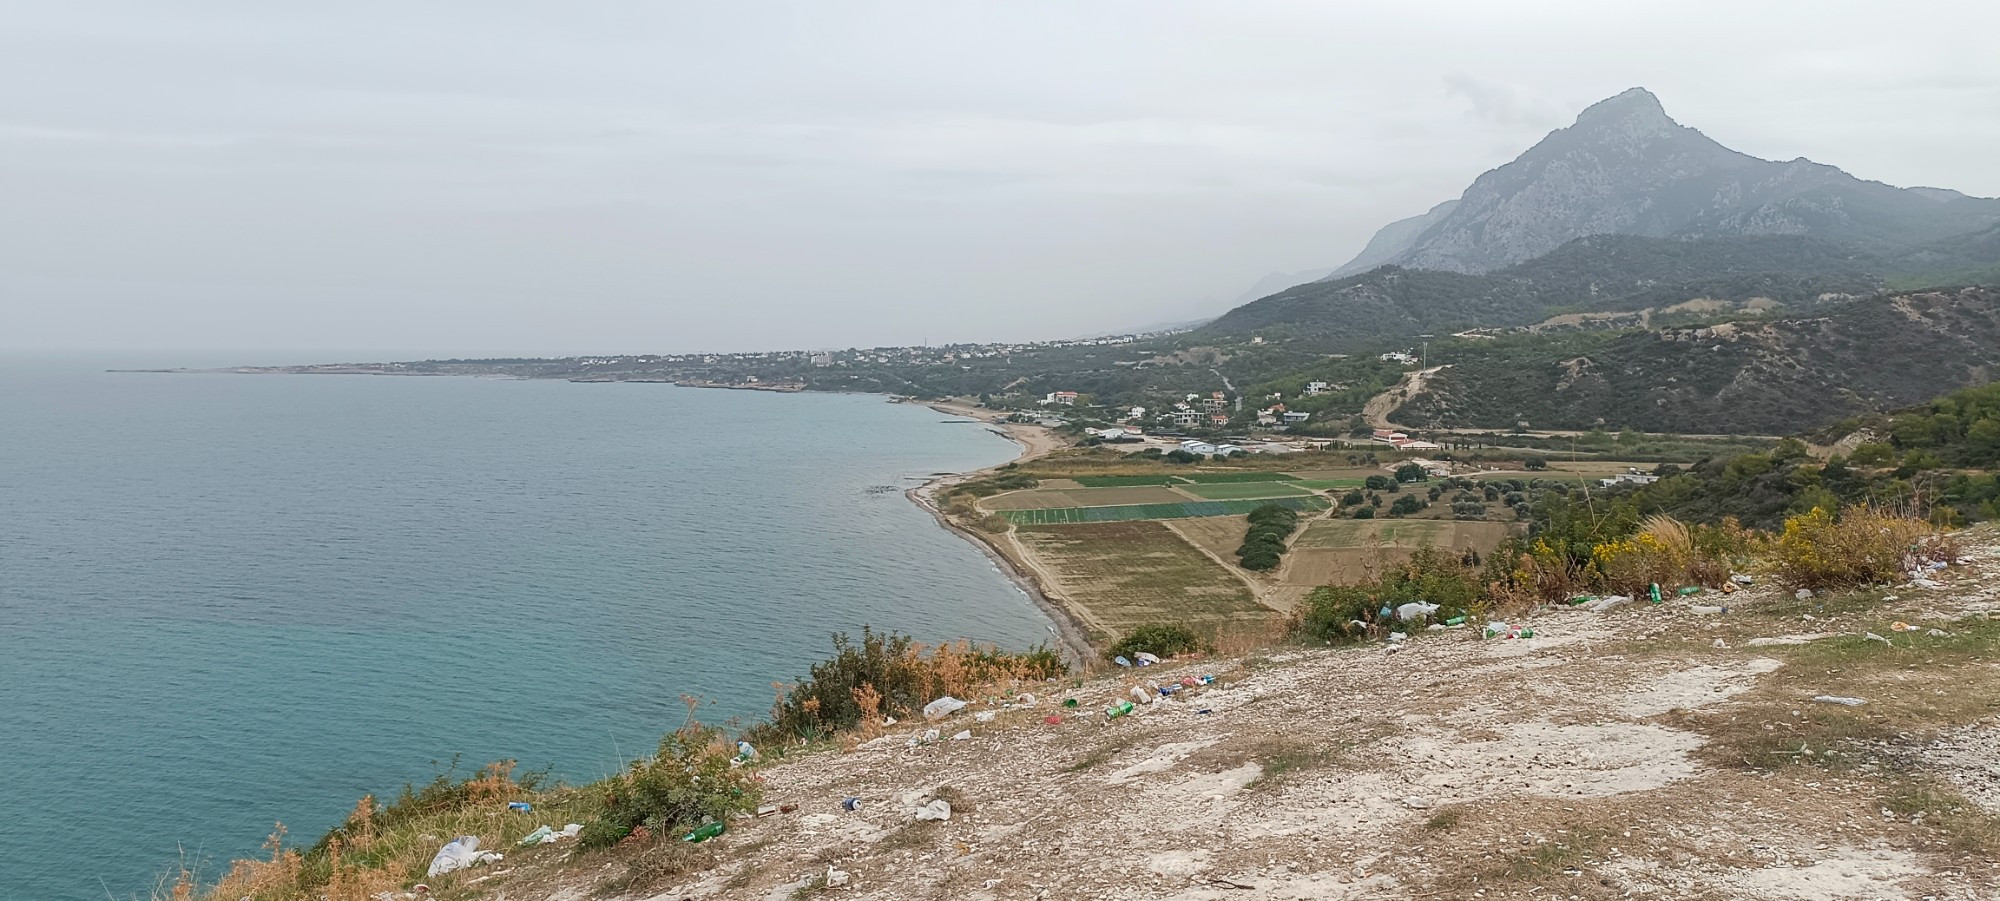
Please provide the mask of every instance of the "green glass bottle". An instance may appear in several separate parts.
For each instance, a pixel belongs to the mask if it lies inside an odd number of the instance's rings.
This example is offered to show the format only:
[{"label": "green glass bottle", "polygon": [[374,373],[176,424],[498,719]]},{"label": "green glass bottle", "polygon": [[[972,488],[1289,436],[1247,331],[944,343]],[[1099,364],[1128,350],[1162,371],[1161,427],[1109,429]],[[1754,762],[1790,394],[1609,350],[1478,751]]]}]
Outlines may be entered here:
[{"label": "green glass bottle", "polygon": [[719,820],[701,825],[683,837],[682,842],[697,843],[722,835],[726,830],[725,824]]}]

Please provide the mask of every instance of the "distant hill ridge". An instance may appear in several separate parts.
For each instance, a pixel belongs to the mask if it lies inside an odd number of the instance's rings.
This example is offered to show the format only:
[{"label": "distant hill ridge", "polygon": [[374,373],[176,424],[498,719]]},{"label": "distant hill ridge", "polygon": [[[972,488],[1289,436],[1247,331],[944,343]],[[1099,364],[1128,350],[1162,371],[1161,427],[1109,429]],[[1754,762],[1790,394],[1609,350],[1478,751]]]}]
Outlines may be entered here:
[{"label": "distant hill ridge", "polygon": [[1563,312],[1630,311],[1702,299],[1739,303],[1763,297],[1791,307],[1809,307],[1831,296],[1843,299],[1877,293],[1882,285],[1883,262],[1833,242],[1802,236],[1778,235],[1682,240],[1606,234],[1576,239],[1539,258],[1487,274],[1383,267],[1361,275],[1301,285],[1236,308],[1199,331],[1217,339],[1286,335],[1308,336],[1342,350],[1419,334],[1443,334],[1468,328],[1529,325]]},{"label": "distant hill ridge", "polygon": [[1539,429],[1637,428],[1649,432],[1787,434],[1822,427],[1846,417],[1918,403],[1947,392],[1991,381],[2000,371],[2000,289],[1973,287],[1880,296],[1833,306],[1814,316],[1579,337],[1564,342],[1542,338],[1457,346],[1438,360],[1451,365],[1428,380],[1426,390],[1391,414],[1394,421],[1412,426],[1509,429],[1522,420]]},{"label": "distant hill ridge", "polygon": [[1784,162],[1764,160],[1735,151],[1668,117],[1656,96],[1642,88],[1634,88],[1586,108],[1571,127],[1556,130],[1512,162],[1480,175],[1459,199],[1441,204],[1423,215],[1386,225],[1359,255],[1328,277],[1334,280],[1385,264],[1466,273],[1487,272],[1541,256],[1574,239],[1596,234],[1626,234],[1653,237],[1719,237],[1743,235],[1802,235],[1842,242],[1870,252],[1893,252],[2000,223],[2000,201],[1939,188],[1902,188],[1859,179],[1839,169],[1802,158]]}]

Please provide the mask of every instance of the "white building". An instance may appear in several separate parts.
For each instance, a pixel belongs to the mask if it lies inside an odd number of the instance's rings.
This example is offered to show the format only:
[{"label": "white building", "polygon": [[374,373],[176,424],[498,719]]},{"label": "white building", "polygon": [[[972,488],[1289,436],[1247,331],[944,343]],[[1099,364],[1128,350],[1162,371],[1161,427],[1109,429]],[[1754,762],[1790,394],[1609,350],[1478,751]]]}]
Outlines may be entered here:
[{"label": "white building", "polygon": [[1181,442],[1179,449],[1193,454],[1210,455],[1217,453],[1217,448],[1214,444],[1191,439]]},{"label": "white building", "polygon": [[1282,414],[1283,421],[1288,424],[1294,424],[1306,422],[1311,418],[1311,413],[1306,411],[1287,411]]},{"label": "white building", "polygon": [[1304,392],[1309,396],[1316,396],[1328,393],[1330,389],[1328,383],[1324,381],[1314,381],[1307,384]]}]

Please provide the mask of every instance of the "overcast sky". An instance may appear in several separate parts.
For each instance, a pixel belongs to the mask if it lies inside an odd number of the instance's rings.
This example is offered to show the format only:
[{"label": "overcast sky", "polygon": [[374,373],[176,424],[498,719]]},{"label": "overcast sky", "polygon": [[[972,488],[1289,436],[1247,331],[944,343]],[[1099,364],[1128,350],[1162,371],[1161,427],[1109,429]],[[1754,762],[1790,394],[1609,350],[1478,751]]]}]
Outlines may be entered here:
[{"label": "overcast sky", "polygon": [[1743,152],[1781,160],[1804,155],[1868,178],[2000,196],[2000,3],[1460,3],[1094,2],[895,3],[344,1],[339,3],[0,1],[0,347],[315,350],[386,347],[427,355],[762,349],[1056,337],[1218,313],[1262,275],[1344,263],[1378,226],[1450,198],[1592,102],[1638,84],[1655,91],[1673,117]]}]

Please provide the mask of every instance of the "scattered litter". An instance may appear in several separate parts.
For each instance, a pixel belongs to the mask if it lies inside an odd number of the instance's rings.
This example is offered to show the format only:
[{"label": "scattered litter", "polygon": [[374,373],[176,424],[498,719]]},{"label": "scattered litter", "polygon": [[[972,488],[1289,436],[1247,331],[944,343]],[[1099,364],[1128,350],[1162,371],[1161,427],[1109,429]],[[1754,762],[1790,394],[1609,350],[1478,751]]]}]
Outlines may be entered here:
[{"label": "scattered litter", "polygon": [[1724,613],[1728,612],[1726,607],[1711,605],[1693,605],[1688,608],[1692,613],[1703,615],[1710,615]]},{"label": "scattered litter", "polygon": [[1738,585],[1747,586],[1754,584],[1754,580],[1751,576],[1744,574],[1733,574],[1729,577],[1731,582]]},{"label": "scattered litter", "polygon": [[1429,800],[1419,796],[1412,795],[1404,798],[1403,801],[1407,807],[1420,810],[1427,809],[1433,806]]},{"label": "scattered litter", "polygon": [[949,821],[952,811],[951,805],[943,799],[935,799],[914,812],[915,819],[922,821]]},{"label": "scattered litter", "polygon": [[1927,578],[1916,578],[1911,580],[1909,584],[1914,587],[1929,589],[1940,589],[1945,587],[1943,583]]},{"label": "scattered litter", "polygon": [[1863,636],[1865,640],[1874,641],[1878,641],[1886,645],[1891,644],[1890,640],[1885,637],[1869,631],[1865,632]]},{"label": "scattered litter", "polygon": [[948,695],[939,698],[926,705],[922,711],[925,718],[931,720],[936,720],[956,712],[968,706],[965,702]]},{"label": "scattered litter", "polygon": [[1837,704],[1850,707],[1863,705],[1868,702],[1861,698],[1826,695],[1820,695],[1811,699],[1816,702]]},{"label": "scattered litter", "polygon": [[1214,710],[1205,708],[1197,711],[1197,715],[1211,715]]},{"label": "scattered litter", "polygon": [[583,827],[579,824],[572,823],[567,825],[560,831],[553,830],[550,826],[546,825],[541,826],[521,839],[517,844],[521,846],[530,846],[553,843],[566,838],[573,838],[578,835]]},{"label": "scattered litter", "polygon": [[1794,595],[1796,600],[1804,600],[1812,598],[1814,594],[1811,589],[1805,588],[1801,588],[1796,591]]},{"label": "scattered litter", "polygon": [[1408,640],[1408,634],[1401,632],[1391,632],[1388,637],[1388,641],[1398,643]]},{"label": "scattered litter", "polygon": [[1132,713],[1135,708],[1132,702],[1126,701],[1120,701],[1106,708],[1106,715],[1108,719],[1114,719]]},{"label": "scattered litter", "polygon": [[1482,634],[1484,638],[1492,638],[1513,639],[1534,637],[1534,633],[1531,627],[1512,627],[1504,622],[1488,622]]},{"label": "scattered litter", "polygon": [[514,801],[507,804],[508,811],[526,813],[532,811],[532,805],[528,802]]},{"label": "scattered litter", "polygon": [[1903,621],[1898,621],[1890,624],[1890,630],[1897,632],[1913,632],[1920,631],[1921,627],[1915,626]]},{"label": "scattered litter", "polygon": [[1131,692],[1131,694],[1136,701],[1140,703],[1151,703],[1153,699],[1153,695],[1142,686],[1134,686]]},{"label": "scattered litter", "polygon": [[1467,620],[1467,616],[1463,615],[1459,615],[1446,619],[1443,624],[1448,627],[1455,627],[1464,625]]},{"label": "scattered litter", "polygon": [[1685,597],[1697,595],[1701,593],[1703,589],[1698,586],[1684,586],[1678,589],[1676,593],[1680,596]]},{"label": "scattered litter", "polygon": [[1657,605],[1663,603],[1663,597],[1661,589],[1658,583],[1652,583],[1649,587],[1649,597],[1650,603]]},{"label": "scattered litter", "polygon": [[1440,605],[1432,603],[1420,602],[1409,602],[1395,608],[1395,616],[1398,621],[1407,622],[1414,619],[1425,618],[1436,612]]},{"label": "scattered litter", "polygon": [[972,736],[971,730],[962,730],[954,734],[949,739],[953,741],[962,741],[969,740]]},{"label": "scattered litter", "polygon": [[736,746],[738,752],[735,759],[737,763],[748,763],[757,760],[759,755],[755,747],[746,741],[738,741]]},{"label": "scattered litter", "polygon": [[989,723],[994,721],[997,716],[997,711],[983,711],[975,714],[975,721],[981,723]]},{"label": "scattered litter", "polygon": [[688,843],[699,843],[726,833],[726,826],[722,821],[716,820],[698,827],[684,836],[681,840]]},{"label": "scattered litter", "polygon": [[1044,718],[1045,724],[1052,725],[1060,725],[1063,721],[1062,716],[1052,714]]},{"label": "scattered litter", "polygon": [[846,797],[841,803],[841,807],[846,810],[851,812],[860,810],[863,802],[857,797]]},{"label": "scattered litter", "polygon": [[797,804],[770,805],[759,806],[755,812],[755,817],[766,817],[784,813],[789,813],[797,810]]},{"label": "scattered litter", "polygon": [[1724,594],[1732,594],[1739,590],[1739,586],[1733,582],[1725,582],[1719,590]]},{"label": "scattered litter", "polygon": [[1717,649],[1728,649],[1729,646],[1726,641],[1720,638],[1716,638],[1711,646]]},{"label": "scattered litter", "polygon": [[883,726],[892,726],[897,724],[898,720],[892,716],[888,716],[884,718]]},{"label": "scattered litter", "polygon": [[850,874],[846,871],[836,869],[833,865],[829,865],[823,881],[824,885],[828,887],[840,887],[846,885],[850,879]]},{"label": "scattered litter", "polygon": [[1132,664],[1130,660],[1123,656],[1120,655],[1113,658],[1113,662],[1120,667],[1130,667]]},{"label": "scattered litter", "polygon": [[504,859],[502,854],[479,850],[480,839],[474,835],[460,836],[445,844],[434,857],[427,870],[426,875],[432,877],[480,864]]},{"label": "scattered litter", "polygon": [[1025,693],[1025,692],[1015,697],[1013,705],[1024,706],[1034,706],[1037,702],[1037,697],[1032,693]]},{"label": "scattered litter", "polygon": [[1598,600],[1588,606],[1590,611],[1601,613],[1615,608],[1633,603],[1635,598],[1623,595],[1611,595]]},{"label": "scattered litter", "polygon": [[1062,706],[1066,708],[1074,709],[1080,706],[1079,700],[1075,698],[1069,698],[1062,701]]},{"label": "scattered litter", "polygon": [[1160,658],[1148,652],[1139,652],[1134,655],[1137,665],[1142,667],[1160,663]]},{"label": "scattered litter", "polygon": [[1928,636],[1933,637],[1949,637],[1950,634],[1942,630],[1934,628],[1930,628],[1924,633]]}]

